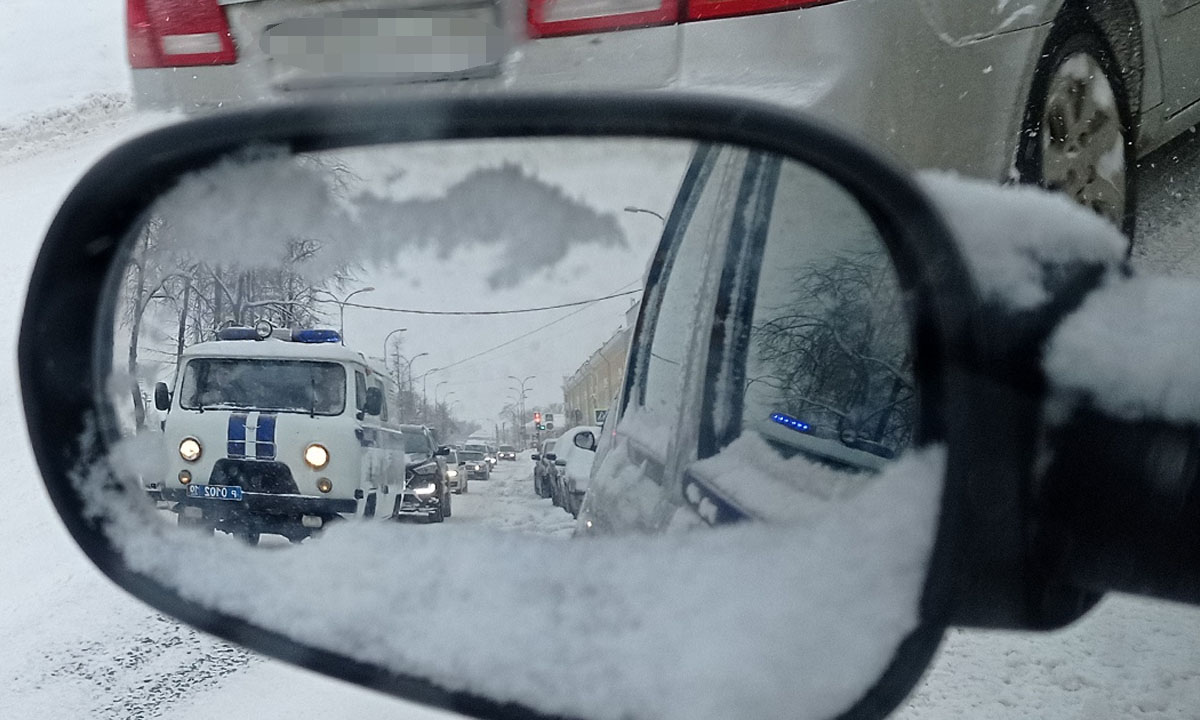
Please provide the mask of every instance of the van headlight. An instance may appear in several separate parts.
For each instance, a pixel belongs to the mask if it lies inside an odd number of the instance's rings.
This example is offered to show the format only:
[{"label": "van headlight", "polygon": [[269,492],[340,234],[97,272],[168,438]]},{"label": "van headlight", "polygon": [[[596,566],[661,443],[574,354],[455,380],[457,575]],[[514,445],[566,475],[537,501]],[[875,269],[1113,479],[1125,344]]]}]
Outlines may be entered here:
[{"label": "van headlight", "polygon": [[433,494],[436,490],[436,486],[432,483],[419,487],[413,488],[412,491],[417,495],[424,496]]},{"label": "van headlight", "polygon": [[182,459],[188,462],[194,462],[199,459],[202,453],[202,447],[198,440],[192,437],[188,437],[183,439],[180,443],[178,451]]},{"label": "van headlight", "polygon": [[457,477],[458,473],[457,470],[452,469],[448,469],[446,473],[447,477],[454,478],[452,477]]},{"label": "van headlight", "polygon": [[330,458],[328,450],[320,444],[316,443],[312,443],[305,448],[303,456],[306,463],[314,470],[319,470],[325,467],[328,463]]}]

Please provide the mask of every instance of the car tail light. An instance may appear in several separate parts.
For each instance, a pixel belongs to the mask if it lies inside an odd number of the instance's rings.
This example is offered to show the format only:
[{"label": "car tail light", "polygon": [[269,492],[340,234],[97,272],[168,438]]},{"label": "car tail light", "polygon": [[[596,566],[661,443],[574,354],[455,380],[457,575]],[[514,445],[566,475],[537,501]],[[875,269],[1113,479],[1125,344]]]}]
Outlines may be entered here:
[{"label": "car tail light", "polygon": [[830,4],[840,0],[689,0],[685,14],[685,20],[701,20],[788,10]]},{"label": "car tail light", "polygon": [[228,64],[234,63],[237,56],[224,10],[216,0],[127,0],[127,50],[130,67],[137,68],[174,67]]},{"label": "car tail light", "polygon": [[675,23],[679,20],[680,7],[679,0],[529,0],[528,11],[528,34],[533,38],[550,36],[578,34]]},{"label": "car tail light", "polygon": [[529,0],[528,13],[528,35],[533,38],[626,29],[683,22],[772,12],[830,4],[841,0]]}]

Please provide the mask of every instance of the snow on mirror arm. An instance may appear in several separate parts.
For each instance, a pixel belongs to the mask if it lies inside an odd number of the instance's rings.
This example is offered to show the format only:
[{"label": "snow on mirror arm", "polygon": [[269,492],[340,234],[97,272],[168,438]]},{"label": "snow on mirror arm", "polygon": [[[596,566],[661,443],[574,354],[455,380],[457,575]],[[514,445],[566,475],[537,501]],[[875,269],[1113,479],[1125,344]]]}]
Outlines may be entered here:
[{"label": "snow on mirror arm", "polygon": [[[75,477],[128,565],[192,601],[312,646],[436,685],[552,714],[606,718],[836,717],[867,694],[917,627],[936,528],[946,453],[936,445],[921,448],[908,290],[872,217],[842,185],[800,162],[745,148],[668,140],[560,138],[421,142],[296,154],[274,147],[255,147],[186,176],[155,202],[125,240],[125,264],[109,275],[110,310],[99,333],[112,341],[106,390],[110,452]],[[103,491],[110,474],[132,493]],[[593,442],[549,441],[587,432]]]}]

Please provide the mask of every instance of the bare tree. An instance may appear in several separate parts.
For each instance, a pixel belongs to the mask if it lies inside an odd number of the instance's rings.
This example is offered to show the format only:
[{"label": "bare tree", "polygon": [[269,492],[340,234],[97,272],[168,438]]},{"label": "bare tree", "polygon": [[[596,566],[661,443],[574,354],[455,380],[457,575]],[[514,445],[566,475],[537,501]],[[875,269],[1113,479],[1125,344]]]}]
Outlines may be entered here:
[{"label": "bare tree", "polygon": [[915,410],[915,389],[912,377],[912,359],[904,301],[887,255],[882,250],[837,256],[826,264],[808,266],[795,280],[786,302],[777,308],[758,308],[752,334],[752,356],[747,379],[747,391],[757,382],[769,388],[776,406],[796,417],[804,418],[815,427],[834,428],[845,436],[856,437],[896,449],[910,441]]}]

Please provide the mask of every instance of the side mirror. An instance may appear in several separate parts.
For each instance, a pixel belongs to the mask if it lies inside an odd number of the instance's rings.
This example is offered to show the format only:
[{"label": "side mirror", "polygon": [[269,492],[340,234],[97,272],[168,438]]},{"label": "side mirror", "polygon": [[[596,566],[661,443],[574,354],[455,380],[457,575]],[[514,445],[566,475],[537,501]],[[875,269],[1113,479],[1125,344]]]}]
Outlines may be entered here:
[{"label": "side mirror", "polygon": [[[1091,287],[1049,270],[994,262],[975,272],[917,180],[847,138],[786,111],[717,97],[588,95],[437,98],[357,104],[272,106],[173,124],[121,146],[84,175],[51,224],[27,293],[17,355],[31,444],[55,506],[78,544],[111,579],[155,609],[255,650],[399,696],[487,717],[608,716],[645,720],[664,714],[705,720],[738,714],[880,718],[916,685],[951,623],[1019,630],[1051,626],[1040,612],[1053,598],[1114,587],[1085,551],[1095,545],[1121,558],[1124,524],[1090,522],[1089,487],[1034,482],[1043,413],[1041,343],[1056,324],[1036,301],[1061,286],[1085,294]],[[164,434],[128,432],[145,422],[141,390],[126,381],[150,373],[146,358],[173,357],[179,308],[164,305],[131,342],[158,343],[137,368],[127,367],[128,303],[131,252],[148,251],[165,279],[196,265],[192,292],[218,291],[221,272],[273,313],[292,306],[267,279],[294,265],[297,238],[312,238],[319,257],[307,286],[338,288],[351,251],[372,262],[351,284],[412,289],[396,306],[426,307],[411,273],[484,272],[459,307],[512,309],[592,304],[630,277],[646,277],[636,323],[598,349],[595,364],[646,386],[624,394],[582,499],[560,498],[580,520],[567,526],[562,515],[488,527],[449,521],[438,531],[365,520],[410,511],[433,524],[448,519],[451,502],[375,505],[339,446],[279,454],[279,460],[329,468],[299,490],[315,513],[282,519],[276,533],[299,544],[284,553],[212,537],[213,531],[258,535],[258,523],[239,518],[241,487],[182,483],[181,450],[203,465],[231,448],[268,452],[269,412],[257,412],[252,435],[241,413],[203,419],[216,433],[170,448],[172,416]],[[259,342],[211,393],[214,407],[287,406],[287,420],[313,427],[347,410],[343,360],[370,348]],[[374,631],[367,649],[337,623],[378,616],[381,598],[391,607],[418,608],[423,632],[455,641],[414,646],[404,632]],[[973,187],[964,214],[1049,245],[1069,206],[1044,224],[1010,223],[994,199],[1035,193]],[[647,250],[621,278],[593,277],[555,298],[537,284],[626,245]],[[989,316],[988,269],[1013,286],[1047,275],[1018,317]],[[896,460],[852,446],[824,431],[849,414]],[[180,512],[176,528],[147,499],[144,482],[153,472]],[[411,366],[396,417],[428,427],[427,402],[414,403]],[[560,689],[593,686],[598,692],[545,691],[543,666],[527,662],[530,647],[553,662]],[[656,196],[636,221],[621,215],[629,186]],[[1168,506],[1196,527],[1191,494],[1143,508],[1148,515]],[[189,303],[191,327],[215,327],[211,303]],[[1130,590],[1160,563],[1122,563]],[[269,383],[237,382],[273,352]],[[314,576],[329,588],[319,604],[294,590]],[[788,312],[791,302],[813,301],[796,312],[753,323],[756,307]],[[447,439],[469,430],[437,402]],[[487,293],[490,284],[529,294],[529,303]],[[1188,575],[1179,599],[1200,600],[1200,581]],[[437,471],[421,452],[410,472],[432,479]],[[397,546],[420,561],[392,573]],[[561,378],[560,367],[529,368],[529,378]],[[590,535],[586,542],[546,538],[546,530]],[[541,503],[523,480],[513,502]],[[413,339],[414,349],[444,341],[444,331]],[[405,454],[381,429],[379,452]],[[395,259],[411,255],[428,264],[397,271]],[[694,377],[707,359],[726,361],[708,377]],[[488,603],[479,603],[480,568],[488,569]],[[522,441],[530,437],[520,412],[510,415]],[[1121,437],[1103,436],[1114,455],[1128,447]],[[1113,476],[1106,498],[1132,485]],[[676,583],[647,583],[667,567]],[[701,459],[672,449],[711,448]],[[554,235],[569,217],[569,239]]]},{"label": "side mirror", "polygon": [[167,385],[163,382],[158,382],[155,387],[154,394],[154,400],[156,409],[163,411],[169,410],[171,401],[171,393]]},{"label": "side mirror", "polygon": [[440,446],[434,451],[434,456],[439,457],[444,457],[450,455],[450,448],[447,446]]},{"label": "side mirror", "polygon": [[556,459],[555,461],[555,465],[560,467],[564,467],[567,465],[567,461],[564,459]]},{"label": "side mirror", "polygon": [[381,391],[378,387],[370,387],[367,389],[363,412],[368,415],[377,416],[382,412],[383,399],[383,395]]},{"label": "side mirror", "polygon": [[575,435],[573,442],[575,446],[588,451],[595,451],[597,443],[595,435],[589,431],[585,431]]},{"label": "side mirror", "polygon": [[531,455],[531,460],[536,463],[540,461],[540,455],[535,453]]}]

